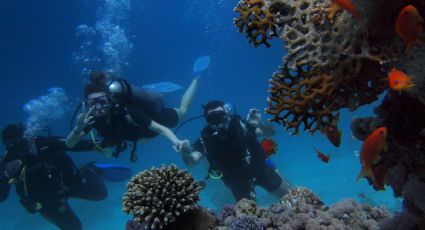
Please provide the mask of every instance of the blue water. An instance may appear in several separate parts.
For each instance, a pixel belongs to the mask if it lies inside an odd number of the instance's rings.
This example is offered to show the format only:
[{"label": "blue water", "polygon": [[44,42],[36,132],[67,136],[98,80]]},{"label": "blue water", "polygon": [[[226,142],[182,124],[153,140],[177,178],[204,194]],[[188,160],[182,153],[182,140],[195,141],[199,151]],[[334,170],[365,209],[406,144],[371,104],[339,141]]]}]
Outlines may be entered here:
[{"label": "blue water", "polygon": [[[193,63],[198,56],[209,55],[211,60],[208,70],[202,74],[199,88],[188,115],[192,117],[201,113],[201,105],[211,99],[219,99],[235,105],[239,113],[244,117],[250,108],[266,108],[268,80],[281,63],[284,52],[282,40],[273,40],[271,48],[255,48],[248,44],[244,36],[238,33],[232,22],[236,14],[232,11],[238,1],[223,1],[187,0],[176,1],[154,0],[114,0],[102,1],[76,0],[71,1],[3,1],[0,10],[0,99],[2,106],[0,117],[0,126],[4,127],[8,123],[31,119],[48,124],[55,135],[66,136],[69,130],[68,124],[74,107],[78,104],[86,73],[91,70],[109,70],[137,85],[168,81],[186,87],[191,83]],[[309,187],[329,205],[348,197],[364,201],[357,196],[361,193],[368,195],[366,202],[386,206],[392,210],[400,209],[401,201],[393,198],[391,190],[375,193],[365,180],[354,181],[360,169],[359,159],[354,152],[360,149],[361,143],[351,138],[350,124],[352,117],[371,115],[374,105],[364,107],[353,113],[342,111],[340,125],[343,132],[343,140],[340,148],[334,148],[319,132],[314,136],[304,133],[297,136],[291,136],[276,124],[279,153],[272,158],[278,169],[293,185]],[[91,202],[71,199],[71,203],[86,229],[122,229],[126,221],[131,218],[121,211],[121,198],[125,190],[125,183],[108,183],[109,195],[107,200],[100,202]],[[139,161],[135,164],[129,164],[128,154],[124,154],[118,159],[109,159],[97,153],[69,153],[78,165],[95,160],[102,163],[116,163],[131,165],[134,172],[163,164],[176,163],[181,169],[185,167],[179,155],[175,153],[166,138],[158,137],[139,146]],[[19,204],[18,199],[13,190],[8,200],[0,205],[0,229],[56,229],[38,215],[29,216]],[[201,194],[201,204],[217,210],[224,204],[234,202],[230,193],[220,181],[210,181],[207,187]],[[67,105],[54,109],[56,117],[49,117],[50,112],[41,114],[39,109],[24,111],[24,105],[34,98],[40,108],[53,109],[49,103],[64,99]],[[179,133],[179,137],[195,140],[204,124],[204,120],[196,120],[183,127]],[[315,155],[314,146],[327,153],[332,152],[333,156],[329,164],[323,164]],[[171,106],[177,106],[183,90],[166,94],[166,103]],[[277,201],[259,188],[258,199],[262,206]],[[205,167],[201,164],[190,171],[200,180],[205,176]],[[61,87],[66,93],[66,97],[49,94],[52,87]]]}]

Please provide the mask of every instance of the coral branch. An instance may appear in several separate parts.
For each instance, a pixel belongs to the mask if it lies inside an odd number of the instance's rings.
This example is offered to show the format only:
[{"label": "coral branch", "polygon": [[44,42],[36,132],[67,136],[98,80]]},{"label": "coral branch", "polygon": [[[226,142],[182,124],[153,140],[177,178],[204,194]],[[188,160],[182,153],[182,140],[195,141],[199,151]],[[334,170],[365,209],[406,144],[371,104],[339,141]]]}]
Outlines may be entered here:
[{"label": "coral branch", "polygon": [[276,31],[276,26],[274,21],[274,17],[264,6],[264,0],[241,0],[235,9],[235,11],[239,13],[240,17],[234,19],[234,23],[239,29],[239,33],[245,33],[247,38],[249,39],[249,43],[253,43],[255,47],[257,47],[262,44],[267,45],[265,46],[270,47],[270,43],[267,41],[277,36]]}]

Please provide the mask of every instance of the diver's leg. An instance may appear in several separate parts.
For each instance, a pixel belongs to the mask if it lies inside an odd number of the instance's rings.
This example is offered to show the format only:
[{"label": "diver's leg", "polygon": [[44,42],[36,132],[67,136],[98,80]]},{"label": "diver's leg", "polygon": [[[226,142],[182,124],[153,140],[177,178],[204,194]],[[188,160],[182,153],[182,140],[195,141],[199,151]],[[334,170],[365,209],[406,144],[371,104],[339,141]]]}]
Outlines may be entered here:
[{"label": "diver's leg", "polygon": [[180,106],[177,110],[179,118],[179,122],[184,117],[187,112],[190,105],[192,101],[196,90],[198,86],[199,78],[200,77],[195,77],[197,78],[194,78],[190,85],[183,95],[182,99],[181,100]]},{"label": "diver's leg", "polygon": [[238,182],[225,182],[225,184],[231,191],[234,197],[237,202],[244,198],[255,200],[255,192],[251,185],[249,181],[245,181],[245,182],[240,181]]},{"label": "diver's leg", "polygon": [[64,204],[51,206],[44,207],[40,210],[40,214],[47,220],[58,227],[59,229],[64,230],[81,230],[82,226],[81,222],[69,205],[68,203],[62,203]]},{"label": "diver's leg", "polygon": [[71,185],[71,190],[69,196],[72,197],[84,199],[94,201],[98,201],[106,199],[107,195],[107,189],[105,184],[102,178],[96,173],[96,169],[92,165],[88,164],[80,167],[80,177],[71,182],[72,186]]},{"label": "diver's leg", "polygon": [[274,170],[270,168],[266,167],[263,171],[256,176],[257,180],[257,184],[265,189],[273,195],[278,198],[280,198],[284,195],[288,193],[288,192],[291,187],[290,183],[282,176],[280,175]]},{"label": "diver's leg", "polygon": [[291,187],[290,183],[284,178],[282,178],[282,182],[278,188],[272,191],[270,191],[271,194],[280,199],[281,198],[289,192],[289,190]]}]

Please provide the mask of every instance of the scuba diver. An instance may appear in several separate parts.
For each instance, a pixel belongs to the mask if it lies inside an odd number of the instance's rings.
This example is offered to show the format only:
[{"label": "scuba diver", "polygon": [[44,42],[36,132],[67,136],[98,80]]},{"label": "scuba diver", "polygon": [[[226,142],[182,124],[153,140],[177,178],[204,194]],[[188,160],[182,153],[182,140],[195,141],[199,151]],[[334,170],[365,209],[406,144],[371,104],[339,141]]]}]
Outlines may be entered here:
[{"label": "scuba diver", "polygon": [[[171,141],[173,146],[176,151],[181,151],[189,148],[190,144],[188,140],[179,140],[170,128],[175,127],[186,113],[194,95],[196,89],[198,85],[199,77],[195,77],[191,84],[181,99],[181,104],[179,109],[164,107],[162,94],[130,85],[126,80],[121,79],[113,80],[108,84],[107,77],[104,73],[93,73],[90,77],[91,82],[85,86],[84,91],[83,113],[78,116],[75,128],[69,133],[66,143],[68,147],[72,147],[76,145],[80,139],[88,133],[92,136],[93,141],[95,142],[95,135],[93,130],[96,130],[98,134],[102,139],[96,146],[106,154],[116,157],[127,148],[127,142],[132,142],[133,146],[130,157],[130,162],[134,162],[138,159],[135,153],[138,139],[149,139],[161,134]],[[115,152],[110,153],[106,147],[115,147]]]},{"label": "scuba diver", "polygon": [[104,180],[123,181],[131,178],[131,169],[117,165],[105,165],[94,163],[89,163],[78,169],[73,161],[65,152],[66,150],[73,151],[91,151],[94,147],[92,141],[81,141],[72,149],[66,147],[64,139],[51,136],[37,136],[29,138],[24,136],[24,130],[21,124],[10,124],[3,129],[2,138],[6,151],[5,155],[0,159],[0,202],[5,201],[9,194],[11,185],[14,184],[22,206],[31,214],[38,212],[47,220],[62,230],[78,230],[83,228],[81,222],[68,203],[68,198],[78,198],[93,201],[101,201],[107,197],[107,191]]},{"label": "scuba diver", "polygon": [[256,199],[255,186],[261,186],[276,197],[280,198],[289,191],[290,185],[283,177],[279,175],[274,167],[269,160],[267,154],[260,143],[256,138],[261,135],[270,137],[275,134],[274,128],[261,122],[261,113],[256,109],[251,109],[248,114],[247,120],[242,120],[240,116],[235,114],[231,115],[225,103],[221,101],[211,101],[204,105],[204,117],[208,125],[203,128],[200,138],[195,142],[190,150],[182,154],[184,162],[191,168],[205,157],[208,161],[209,165],[208,175],[204,182],[209,178],[216,179],[222,179],[225,185],[232,191],[234,198],[238,201],[243,198]]}]

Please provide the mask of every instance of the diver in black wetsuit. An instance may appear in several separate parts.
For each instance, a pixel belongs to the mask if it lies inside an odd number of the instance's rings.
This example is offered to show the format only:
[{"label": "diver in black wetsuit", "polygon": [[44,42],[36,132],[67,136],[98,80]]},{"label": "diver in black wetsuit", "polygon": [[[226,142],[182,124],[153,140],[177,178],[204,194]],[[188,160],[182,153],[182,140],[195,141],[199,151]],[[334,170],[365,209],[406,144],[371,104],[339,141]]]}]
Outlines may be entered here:
[{"label": "diver in black wetsuit", "polygon": [[23,127],[19,124],[14,124],[6,126],[2,133],[2,139],[6,149],[6,153],[0,162],[0,203],[7,199],[10,189],[11,184],[14,184],[22,205],[30,214],[38,212],[47,220],[62,230],[77,230],[82,229],[82,225],[79,219],[68,204],[67,199],[71,197],[95,201],[99,201],[107,198],[107,191],[104,183],[93,164],[89,164],[84,166],[79,169],[65,152],[66,150],[73,151],[90,151],[94,149],[92,141],[82,141],[73,148],[66,148],[64,140],[56,137],[45,137],[39,136],[32,138],[25,138],[23,134]]},{"label": "diver in black wetsuit", "polygon": [[259,185],[280,199],[287,192],[291,185],[266,163],[266,155],[257,138],[258,135],[262,135],[271,136],[275,134],[273,127],[265,125],[261,122],[261,116],[258,110],[251,109],[247,120],[242,120],[240,116],[236,115],[230,115],[225,107],[225,103],[220,101],[212,101],[204,105],[204,116],[208,124],[201,132],[201,137],[193,145],[191,150],[183,153],[183,160],[189,167],[193,166],[201,160],[205,156],[209,163],[209,173],[208,177],[215,179],[222,179],[226,186],[230,188],[234,196],[237,201],[243,198],[255,199],[255,186]]},{"label": "diver in black wetsuit", "polygon": [[161,134],[171,141],[173,146],[177,151],[181,151],[189,147],[189,140],[179,140],[170,128],[175,127],[179,121],[186,113],[198,84],[199,77],[194,79],[188,89],[183,96],[180,108],[177,109],[164,107],[161,95],[151,92],[142,89],[131,85],[126,80],[114,80],[108,84],[104,73],[96,73],[91,75],[91,82],[85,86],[84,93],[85,100],[82,104],[89,108],[89,109],[78,116],[76,126],[68,136],[66,143],[68,147],[72,147],[78,142],[81,137],[95,129],[102,139],[102,141],[99,145],[102,150],[104,147],[115,146],[115,151],[112,155],[116,157],[127,147],[127,142],[133,142],[133,147],[132,154],[130,159],[132,162],[136,161],[135,148],[137,141],[141,139],[149,139]]}]

